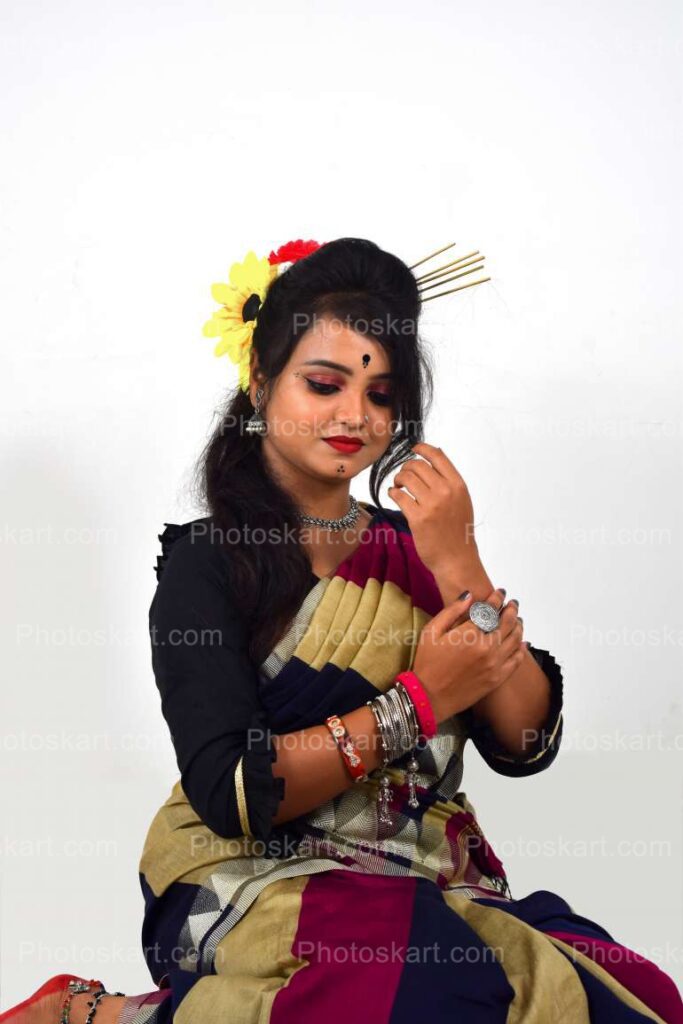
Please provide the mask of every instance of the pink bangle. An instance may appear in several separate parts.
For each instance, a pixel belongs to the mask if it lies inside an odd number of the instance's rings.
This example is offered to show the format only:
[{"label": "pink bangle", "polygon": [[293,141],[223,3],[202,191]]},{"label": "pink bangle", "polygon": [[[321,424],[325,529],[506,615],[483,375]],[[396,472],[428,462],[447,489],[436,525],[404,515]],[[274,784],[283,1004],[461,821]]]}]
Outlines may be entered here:
[{"label": "pink bangle", "polygon": [[396,677],[406,688],[414,704],[419,725],[424,736],[428,739],[432,738],[437,732],[437,724],[428,695],[416,674],[411,669],[399,673]]}]

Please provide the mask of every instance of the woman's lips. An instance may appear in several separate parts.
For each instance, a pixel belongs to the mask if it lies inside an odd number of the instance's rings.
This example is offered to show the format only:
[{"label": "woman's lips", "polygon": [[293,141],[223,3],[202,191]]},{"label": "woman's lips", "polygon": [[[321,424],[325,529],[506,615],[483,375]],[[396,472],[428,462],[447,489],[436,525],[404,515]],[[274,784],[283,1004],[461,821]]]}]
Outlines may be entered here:
[{"label": "woman's lips", "polygon": [[323,438],[324,441],[337,450],[348,454],[357,452],[361,448],[364,446],[362,442],[349,441],[345,441],[335,438]]}]

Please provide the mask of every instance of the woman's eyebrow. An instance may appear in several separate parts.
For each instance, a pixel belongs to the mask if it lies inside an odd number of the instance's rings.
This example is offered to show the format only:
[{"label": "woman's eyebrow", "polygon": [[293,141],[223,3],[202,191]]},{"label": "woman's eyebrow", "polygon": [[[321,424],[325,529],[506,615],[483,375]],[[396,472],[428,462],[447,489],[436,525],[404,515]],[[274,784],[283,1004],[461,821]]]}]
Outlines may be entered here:
[{"label": "woman's eyebrow", "polygon": [[[346,366],[329,360],[321,359],[312,359],[304,362],[300,365],[314,365],[323,366],[337,370],[348,375],[353,375],[353,370]],[[372,379],[384,379],[394,377],[391,372],[377,373],[379,374],[370,375]]]}]

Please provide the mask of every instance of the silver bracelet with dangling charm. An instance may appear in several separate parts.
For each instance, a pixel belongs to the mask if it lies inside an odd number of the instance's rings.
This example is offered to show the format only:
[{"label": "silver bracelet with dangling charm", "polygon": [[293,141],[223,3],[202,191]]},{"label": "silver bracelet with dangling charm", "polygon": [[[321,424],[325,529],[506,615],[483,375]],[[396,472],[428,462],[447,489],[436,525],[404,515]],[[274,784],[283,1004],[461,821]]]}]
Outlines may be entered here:
[{"label": "silver bracelet with dangling charm", "polygon": [[383,696],[366,702],[371,708],[376,718],[384,751],[384,756],[381,766],[380,784],[377,796],[377,801],[379,809],[379,822],[386,825],[392,825],[392,818],[389,808],[391,793],[390,778],[385,769],[389,762],[401,754],[394,745],[395,737],[386,707],[386,703]]},{"label": "silver bracelet with dangling charm", "polygon": [[414,738],[410,748],[413,753],[406,767],[404,778],[408,782],[409,794],[408,802],[410,807],[416,808],[420,805],[416,795],[417,773],[419,766],[414,750],[421,733],[414,704],[411,695],[400,679],[387,693],[387,696],[395,698],[400,711],[404,715],[406,734]]},{"label": "silver bracelet with dangling charm", "polygon": [[[377,799],[379,806],[379,819],[381,823],[391,825],[393,820],[388,806],[391,796],[391,781],[386,769],[387,765],[415,747],[419,738],[419,728],[414,706],[408,691],[399,681],[385,693],[365,703],[372,709],[376,719],[384,752],[384,756],[381,766],[382,771]],[[408,764],[406,775],[409,786],[409,805],[414,808],[420,805],[415,794],[416,776],[419,764],[413,754]]]},{"label": "silver bracelet with dangling charm", "polygon": [[411,699],[404,687],[399,683],[387,691],[368,703],[379,718],[380,730],[385,742],[385,748],[387,763],[396,760],[416,745],[419,735],[417,721]]}]

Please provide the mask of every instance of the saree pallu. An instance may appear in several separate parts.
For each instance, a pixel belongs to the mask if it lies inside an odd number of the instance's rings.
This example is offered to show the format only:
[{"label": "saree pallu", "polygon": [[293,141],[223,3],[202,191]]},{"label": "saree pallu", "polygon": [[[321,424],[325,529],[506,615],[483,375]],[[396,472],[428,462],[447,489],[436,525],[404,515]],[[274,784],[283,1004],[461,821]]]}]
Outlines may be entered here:
[{"label": "saree pallu", "polygon": [[[515,900],[501,861],[488,843],[462,785],[464,743],[473,736],[471,715],[457,714],[439,725],[437,735],[416,748],[418,808],[411,808],[403,772],[409,753],[390,764],[392,825],[382,824],[378,816],[379,771],[304,816],[275,827],[265,843],[250,834],[248,807],[244,807],[244,835],[232,840],[213,834],[192,809],[179,779],[149,827],[138,870],[144,899],[143,950],[156,990],[127,1003],[120,1024],[321,1024],[352,1021],[356,1024],[406,1024],[419,1016],[433,1024],[449,1021],[599,1024],[648,1021],[683,1024],[683,1002],[672,979],[651,962],[614,940],[604,927],[574,911],[558,894],[542,889]],[[384,510],[374,515],[365,540],[331,577],[316,580],[281,640],[258,669],[264,726],[279,735],[321,724],[329,713],[345,714],[391,687],[397,673],[412,666],[420,629],[444,606],[433,577],[418,557],[404,516]],[[561,672],[548,652],[530,648],[541,665],[551,672],[555,697],[543,747],[532,756],[550,763],[561,734]],[[492,764],[519,761],[492,747],[485,754]]]}]

